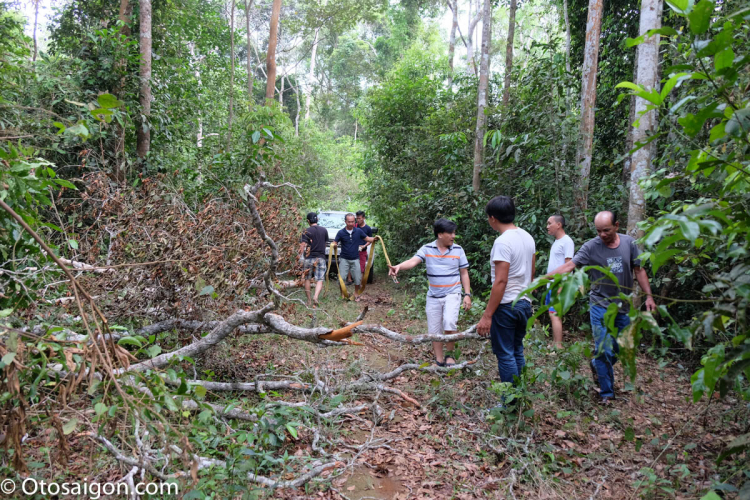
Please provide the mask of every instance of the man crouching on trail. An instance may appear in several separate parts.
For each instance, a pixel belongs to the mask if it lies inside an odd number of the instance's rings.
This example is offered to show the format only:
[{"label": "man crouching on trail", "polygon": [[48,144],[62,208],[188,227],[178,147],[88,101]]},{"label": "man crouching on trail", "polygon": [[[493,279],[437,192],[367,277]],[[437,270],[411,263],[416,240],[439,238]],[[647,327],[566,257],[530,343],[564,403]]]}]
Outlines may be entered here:
[{"label": "man crouching on trail", "polygon": [[[400,270],[408,270],[425,261],[429,285],[427,295],[426,310],[428,329],[428,334],[435,335],[442,333],[447,335],[456,333],[459,310],[461,303],[461,285],[465,292],[463,300],[463,308],[469,311],[471,304],[470,281],[468,271],[469,264],[464,251],[459,245],[454,244],[456,224],[442,217],[433,224],[436,240],[421,247],[414,257],[395,266],[390,266],[389,275],[395,277]],[[451,356],[444,356],[443,342],[433,342],[434,360],[438,366],[453,366],[457,361]],[[449,352],[455,348],[455,342],[444,343]]]}]

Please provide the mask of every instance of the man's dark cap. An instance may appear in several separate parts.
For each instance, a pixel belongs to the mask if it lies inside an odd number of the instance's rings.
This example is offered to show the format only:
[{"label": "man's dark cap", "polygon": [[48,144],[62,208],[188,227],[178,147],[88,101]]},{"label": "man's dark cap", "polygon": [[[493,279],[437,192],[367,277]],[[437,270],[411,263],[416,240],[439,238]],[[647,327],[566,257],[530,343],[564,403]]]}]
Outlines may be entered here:
[{"label": "man's dark cap", "polygon": [[318,220],[317,213],[313,212],[309,212],[307,215],[307,219],[309,223],[317,223]]}]

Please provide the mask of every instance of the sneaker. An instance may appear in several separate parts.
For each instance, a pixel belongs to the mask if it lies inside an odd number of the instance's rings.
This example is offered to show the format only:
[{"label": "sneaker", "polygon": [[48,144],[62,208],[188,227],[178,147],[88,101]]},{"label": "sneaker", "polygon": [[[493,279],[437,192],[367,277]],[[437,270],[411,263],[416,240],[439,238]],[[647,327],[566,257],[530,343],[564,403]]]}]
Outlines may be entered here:
[{"label": "sneaker", "polygon": [[607,406],[611,405],[616,398],[614,396],[610,397],[602,397],[598,400],[599,404],[603,406]]}]

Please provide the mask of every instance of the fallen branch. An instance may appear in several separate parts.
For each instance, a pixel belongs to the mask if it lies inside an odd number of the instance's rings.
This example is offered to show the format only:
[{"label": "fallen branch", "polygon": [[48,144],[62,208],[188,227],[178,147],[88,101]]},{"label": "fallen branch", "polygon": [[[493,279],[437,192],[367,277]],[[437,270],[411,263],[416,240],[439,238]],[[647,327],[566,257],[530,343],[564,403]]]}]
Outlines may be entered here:
[{"label": "fallen branch", "polygon": [[400,390],[390,386],[386,386],[385,384],[373,382],[358,381],[347,385],[347,389],[351,389],[355,390],[360,389],[381,391],[397,395],[406,401],[413,404],[418,407],[421,407],[421,403],[417,400]]},{"label": "fallen branch", "polygon": [[480,336],[476,331],[476,324],[468,329],[459,333],[448,335],[436,335],[426,334],[415,336],[404,335],[390,330],[381,325],[367,324],[356,327],[353,333],[364,333],[377,334],[387,338],[401,343],[412,344],[419,344],[431,342],[451,342],[470,339],[481,340],[487,340],[487,338]]},{"label": "fallen branch", "polygon": [[[338,461],[334,461],[314,467],[308,472],[292,480],[280,481],[248,472],[246,477],[249,481],[263,485],[272,488],[298,488],[321,474],[325,471],[334,468],[342,463]],[[226,462],[220,460],[202,457],[195,454],[191,456],[197,464],[197,470],[213,467],[218,467],[227,468]],[[182,455],[184,451],[175,445],[171,445],[170,449],[176,453]],[[186,476],[190,473],[183,472],[175,474],[178,476]]]},{"label": "fallen branch", "polygon": [[169,478],[169,477],[156,470],[149,462],[132,457],[129,457],[125,455],[107,439],[100,435],[95,435],[89,432],[84,434],[103,445],[110,453],[112,453],[117,460],[132,467],[136,467],[145,469],[155,476],[166,482]]},{"label": "fallen branch", "polygon": [[450,366],[441,367],[436,365],[425,366],[414,363],[404,364],[389,372],[385,373],[374,373],[370,372],[363,374],[362,379],[368,378],[374,381],[384,381],[393,379],[405,372],[414,370],[423,372],[434,373],[447,373],[454,370],[458,370],[469,367],[479,361],[479,357],[474,359],[466,361]]},{"label": "fallen branch", "polygon": [[382,414],[382,409],[376,404],[364,404],[352,407],[340,407],[328,412],[322,413],[309,405],[307,402],[291,403],[283,401],[275,401],[267,405],[267,407],[280,406],[286,407],[301,408],[310,413],[320,418],[328,419],[345,414],[355,414],[367,409],[371,409],[376,416]]},{"label": "fallen branch", "polygon": [[[219,382],[199,380],[185,380],[187,386],[194,386],[199,385],[210,391],[222,392],[223,391],[240,391],[263,392],[266,390],[284,390],[307,391],[317,387],[324,390],[325,386],[321,383],[314,385],[291,380],[275,381],[263,381],[257,384],[254,382]],[[164,378],[165,383],[175,386],[178,386],[183,382],[179,381],[175,381]]]},{"label": "fallen branch", "polygon": [[114,269],[106,267],[102,267],[94,266],[77,261],[67,259],[60,257],[59,260],[65,264],[79,271],[90,271],[99,274],[110,272],[114,272]]},{"label": "fallen branch", "polygon": [[226,337],[239,326],[249,323],[256,323],[269,311],[273,308],[273,304],[268,304],[260,310],[251,312],[243,311],[238,311],[225,320],[220,323],[205,337],[198,341],[177,350],[162,354],[145,362],[138,363],[127,368],[117,370],[118,374],[136,371],[143,371],[163,367],[170,363],[172,359],[181,356],[195,357],[217,344]]},{"label": "fallen branch", "polygon": [[[205,321],[187,320],[176,318],[171,318],[141,328],[135,331],[135,335],[142,335],[146,336],[176,329],[190,330],[194,331],[201,330],[212,330],[222,323],[222,321]],[[271,331],[267,325],[258,323],[256,324],[245,324],[236,328],[239,332],[245,334],[257,334],[270,333]]]},{"label": "fallen branch", "polygon": [[[302,280],[285,280],[283,281],[277,281],[273,282],[274,286],[278,289],[283,289],[300,287],[304,284]],[[261,281],[257,280],[253,280],[248,284],[247,288],[250,289],[265,288],[265,283]]]}]

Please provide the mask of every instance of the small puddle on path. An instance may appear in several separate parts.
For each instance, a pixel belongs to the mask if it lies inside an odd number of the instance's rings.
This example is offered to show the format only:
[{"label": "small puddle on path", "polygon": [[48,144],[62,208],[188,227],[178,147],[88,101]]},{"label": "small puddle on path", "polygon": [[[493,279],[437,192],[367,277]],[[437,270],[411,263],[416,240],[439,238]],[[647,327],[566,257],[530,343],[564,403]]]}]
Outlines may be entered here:
[{"label": "small puddle on path", "polygon": [[356,467],[340,488],[343,494],[347,496],[350,500],[359,500],[365,498],[372,498],[386,500],[393,499],[396,495],[405,491],[400,481],[387,476],[379,477],[373,473],[370,469],[361,466]]}]

